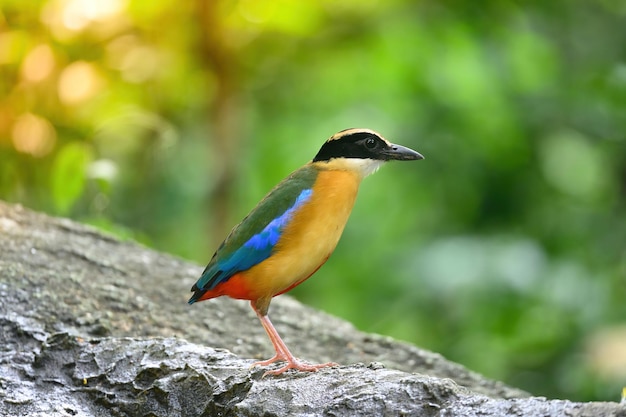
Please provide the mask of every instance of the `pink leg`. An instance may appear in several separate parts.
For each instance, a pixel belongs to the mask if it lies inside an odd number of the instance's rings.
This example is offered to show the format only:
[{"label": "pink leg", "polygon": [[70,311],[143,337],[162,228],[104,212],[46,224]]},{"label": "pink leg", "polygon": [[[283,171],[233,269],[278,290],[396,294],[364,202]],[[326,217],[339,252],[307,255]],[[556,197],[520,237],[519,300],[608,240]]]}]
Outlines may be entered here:
[{"label": "pink leg", "polygon": [[293,356],[282,339],[281,338],[267,315],[262,315],[255,306],[254,304],[251,304],[253,308],[270,339],[276,352],[275,356],[267,360],[255,362],[252,366],[265,366],[278,361],[287,361],[286,365],[276,370],[265,371],[264,377],[266,374],[278,375],[290,369],[313,372],[321,368],[333,366],[337,366],[337,364],[332,362],[321,364],[316,364],[312,365],[303,363]]}]

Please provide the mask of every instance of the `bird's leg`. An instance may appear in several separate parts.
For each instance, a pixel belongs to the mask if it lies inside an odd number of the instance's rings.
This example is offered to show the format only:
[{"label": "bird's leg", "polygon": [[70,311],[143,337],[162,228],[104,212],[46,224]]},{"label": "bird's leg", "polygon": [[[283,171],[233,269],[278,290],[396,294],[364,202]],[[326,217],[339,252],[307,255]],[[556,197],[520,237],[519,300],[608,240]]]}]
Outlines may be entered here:
[{"label": "bird's leg", "polygon": [[307,364],[300,361],[295,357],[291,353],[271,322],[267,314],[267,306],[265,309],[265,314],[259,309],[254,301],[251,304],[251,305],[272,343],[276,352],[275,356],[267,360],[255,362],[252,366],[266,366],[272,363],[283,360],[287,362],[287,364],[276,370],[265,371],[264,377],[266,374],[278,375],[290,369],[313,372],[325,367],[336,366],[337,364],[332,362],[321,364]]},{"label": "bird's leg", "polygon": [[[288,357],[290,354],[288,350],[285,352],[286,347],[278,335],[276,331],[266,315],[262,317],[257,311],[257,316],[258,316],[272,343],[276,353],[273,357],[267,360],[255,362],[252,366],[266,366],[278,361],[284,360],[288,360]],[[269,323],[269,330],[264,321],[264,317]]]}]

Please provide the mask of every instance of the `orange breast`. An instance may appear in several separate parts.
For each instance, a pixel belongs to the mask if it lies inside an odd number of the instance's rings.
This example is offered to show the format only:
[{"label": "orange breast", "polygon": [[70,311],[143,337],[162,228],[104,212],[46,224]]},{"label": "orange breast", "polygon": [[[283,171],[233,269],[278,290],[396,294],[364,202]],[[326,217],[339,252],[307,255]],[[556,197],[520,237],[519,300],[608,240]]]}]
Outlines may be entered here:
[{"label": "orange breast", "polygon": [[[292,220],[285,229],[273,253],[269,258],[255,266],[234,276],[220,289],[223,295],[228,295],[234,298],[257,299],[274,296],[294,287],[313,274],[328,258],[336,246],[353,207],[361,177],[352,171],[320,170],[309,202],[296,212]],[[231,285],[226,284],[235,279]],[[233,287],[230,292],[228,287]]]}]

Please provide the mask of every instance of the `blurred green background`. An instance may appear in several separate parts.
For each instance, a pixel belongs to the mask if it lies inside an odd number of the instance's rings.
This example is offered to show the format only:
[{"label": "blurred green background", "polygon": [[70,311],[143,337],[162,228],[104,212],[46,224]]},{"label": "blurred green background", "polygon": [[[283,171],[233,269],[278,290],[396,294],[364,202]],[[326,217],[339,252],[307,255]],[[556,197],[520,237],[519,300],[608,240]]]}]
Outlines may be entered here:
[{"label": "blurred green background", "polygon": [[[326,137],[346,127],[368,127],[427,156],[425,162],[391,164],[364,182],[353,214],[336,253],[314,278],[291,292],[302,301],[351,321],[360,329],[390,335],[435,351],[474,370],[540,395],[581,400],[618,400],[626,375],[626,0],[475,1],[445,0],[260,1],[3,0],[0,15],[0,198],[94,225],[205,265],[220,240],[276,182],[314,156]],[[177,302],[186,303],[188,288],[182,286]]]}]

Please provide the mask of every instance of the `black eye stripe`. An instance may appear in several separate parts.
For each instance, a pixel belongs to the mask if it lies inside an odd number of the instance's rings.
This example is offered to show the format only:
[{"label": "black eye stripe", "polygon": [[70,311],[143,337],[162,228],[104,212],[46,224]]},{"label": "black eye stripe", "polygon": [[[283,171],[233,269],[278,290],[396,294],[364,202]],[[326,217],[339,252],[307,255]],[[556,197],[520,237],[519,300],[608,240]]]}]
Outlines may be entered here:
[{"label": "black eye stripe", "polygon": [[377,135],[371,132],[358,131],[328,141],[323,145],[312,162],[323,161],[327,161],[333,158],[341,158],[380,159],[376,152],[389,146],[384,140]]},{"label": "black eye stripe", "polygon": [[337,141],[352,142],[356,142],[368,139],[368,138],[372,138],[380,140],[380,138],[376,135],[369,132],[358,132],[350,134],[349,134],[334,140]]}]

